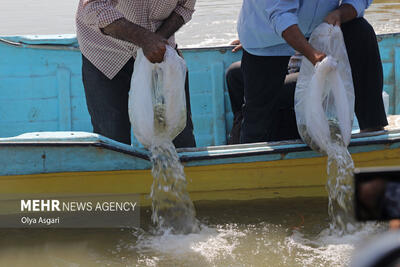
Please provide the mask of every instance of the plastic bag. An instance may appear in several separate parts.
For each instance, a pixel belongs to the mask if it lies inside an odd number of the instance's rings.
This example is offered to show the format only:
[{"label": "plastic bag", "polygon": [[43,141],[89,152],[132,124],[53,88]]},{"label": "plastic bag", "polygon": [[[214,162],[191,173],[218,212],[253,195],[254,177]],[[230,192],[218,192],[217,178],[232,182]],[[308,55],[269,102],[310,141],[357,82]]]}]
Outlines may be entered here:
[{"label": "plastic bag", "polygon": [[305,58],[302,62],[295,92],[295,110],[298,129],[303,141],[309,145],[314,150],[327,153],[330,144],[339,142],[348,147],[351,137],[352,123],[354,111],[354,88],[352,78],[351,70],[343,37],[340,27],[322,23],[313,32],[309,40],[310,44],[316,49],[325,53],[328,56],[322,61],[313,66],[311,62]]},{"label": "plastic bag", "polygon": [[172,140],[183,130],[186,125],[185,81],[187,68],[185,62],[172,47],[168,46],[162,63],[152,64],[144,55],[142,49],[138,50],[131,82],[131,88],[129,95],[128,111],[134,134],[137,139],[144,147],[148,148],[157,140],[164,138]]}]

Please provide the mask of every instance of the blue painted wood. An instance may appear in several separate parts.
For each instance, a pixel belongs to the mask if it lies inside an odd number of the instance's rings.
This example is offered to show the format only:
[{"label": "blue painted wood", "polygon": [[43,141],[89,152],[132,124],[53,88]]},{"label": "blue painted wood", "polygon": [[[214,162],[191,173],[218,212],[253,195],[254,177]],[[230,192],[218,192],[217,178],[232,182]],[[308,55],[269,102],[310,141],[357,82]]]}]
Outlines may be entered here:
[{"label": "blue painted wood", "polygon": [[397,100],[400,96],[400,84],[396,84],[396,75],[399,76],[400,69],[398,66],[400,60],[397,60],[395,55],[396,51],[400,45],[400,34],[386,34],[384,35],[378,36],[379,47],[382,61],[384,77],[384,90],[388,93],[390,97],[389,114],[399,114],[398,110],[396,110],[399,104]]},{"label": "blue painted wood", "polygon": [[192,116],[194,124],[194,132],[198,146],[222,145],[226,143],[227,129],[226,115],[231,113],[229,98],[224,97],[227,91],[225,84],[224,74],[227,67],[232,63],[240,59],[241,53],[234,54],[230,52],[230,48],[212,48],[208,49],[184,49],[183,53],[188,66],[189,72],[190,90],[192,110]]},{"label": "blue painted wood", "polygon": [[135,170],[150,169],[151,165],[149,160],[147,151],[120,143],[96,134],[81,132],[40,132],[34,133],[24,134],[20,136],[8,138],[0,138],[0,176],[61,172],[94,171]]},{"label": "blue painted wood", "polygon": [[[74,35],[60,36],[39,36],[7,37],[8,45],[0,40],[0,108],[0,137],[9,137],[28,132],[69,130],[76,131],[92,131],[81,79],[81,56]],[[222,145],[226,142],[226,137],[232,125],[232,116],[224,75],[226,68],[235,61],[240,60],[241,53],[232,53],[228,47],[219,47],[215,48],[187,49],[182,50],[189,69],[189,74],[192,110],[196,139],[198,146]],[[390,114],[400,114],[400,34],[389,34],[378,37],[385,75],[384,88],[390,95]]]},{"label": "blue painted wood", "polygon": [[104,171],[127,170],[142,170],[151,168],[150,162],[146,160],[134,157],[115,151],[106,149],[102,149],[92,146],[87,147],[67,145],[54,147],[45,145],[38,147],[18,146],[2,147],[0,151],[0,159],[2,159],[0,163],[0,176],[36,174],[44,173],[73,172]]},{"label": "blue painted wood", "polygon": [[72,130],[71,113],[71,74],[69,70],[65,68],[59,68],[57,71],[57,82],[58,92],[59,114],[59,131],[68,131]]},{"label": "blue painted wood", "polygon": [[57,35],[36,35],[14,36],[7,36],[6,39],[12,42],[13,42],[25,45],[36,45],[47,44],[62,45],[66,45],[74,47],[78,47],[79,46],[75,34],[61,34]]},{"label": "blue painted wood", "polygon": [[395,110],[395,114],[400,114],[400,67],[400,44],[396,44],[398,45],[394,47],[394,86],[396,89],[394,90],[393,99],[394,101],[393,105]]},{"label": "blue painted wood", "polygon": [[212,96],[213,118],[214,145],[218,144],[222,145],[226,144],[226,130],[224,92],[221,88],[224,88],[224,67],[222,62],[220,63],[214,63],[211,68],[212,72]]}]

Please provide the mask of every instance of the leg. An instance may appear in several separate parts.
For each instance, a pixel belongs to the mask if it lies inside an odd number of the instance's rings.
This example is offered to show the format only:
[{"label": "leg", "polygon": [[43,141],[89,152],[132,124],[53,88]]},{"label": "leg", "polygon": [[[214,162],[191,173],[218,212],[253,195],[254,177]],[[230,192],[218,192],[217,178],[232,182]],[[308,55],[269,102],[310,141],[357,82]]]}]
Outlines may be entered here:
[{"label": "leg", "polygon": [[[298,72],[286,75],[283,88],[279,92],[279,115],[277,118],[276,123],[278,126],[275,131],[271,133],[271,141],[287,140],[292,139],[299,139],[300,137],[298,133],[294,108],[294,95],[298,74]],[[232,109],[234,116],[233,126],[228,139],[228,144],[236,144],[240,143],[240,133],[243,116],[242,115],[242,108],[244,100],[244,92],[243,77],[241,69],[241,61],[231,64],[226,73],[226,78]]]},{"label": "leg", "polygon": [[130,83],[133,70],[134,61],[132,57],[128,62],[114,78],[110,80],[93,65],[89,60],[82,56],[82,74],[85,91],[87,105],[93,127],[93,132],[126,144],[131,144],[131,126],[128,113],[128,93],[130,89]]},{"label": "leg", "polygon": [[183,131],[173,140],[173,142],[176,148],[191,147],[196,147],[195,136],[194,138],[193,129],[193,124],[191,116],[190,94],[189,93],[189,82],[188,73],[186,74],[185,89],[186,100],[187,116],[187,124]]},{"label": "leg", "polygon": [[240,144],[240,134],[242,119],[243,119],[242,112],[242,107],[244,103],[244,92],[243,77],[241,69],[241,61],[238,61],[231,64],[227,70],[226,74],[226,78],[227,86],[231,103],[232,111],[234,115],[233,121],[233,125],[228,137],[228,144]]},{"label": "leg", "polygon": [[342,25],[342,29],[351,68],[355,92],[355,111],[361,130],[377,130],[381,129],[388,124],[387,121],[382,98],[383,82],[383,73],[381,60],[375,33],[371,25],[363,18],[358,18]]},{"label": "leg", "polygon": [[274,122],[273,118],[277,115],[278,109],[277,103],[279,96],[278,92],[283,86],[289,60],[290,56],[277,56],[271,57],[255,56],[243,51],[242,64],[241,68],[243,73],[245,102],[243,112],[243,120],[241,132],[241,143],[247,143],[271,141],[271,134],[277,126]]},{"label": "leg", "polygon": [[244,90],[243,77],[241,69],[241,61],[237,61],[237,62],[232,63],[227,70],[226,75],[226,80],[230,99],[231,103],[232,111],[235,115],[237,112],[241,112],[244,101]]},{"label": "leg", "polygon": [[286,75],[284,85],[282,89],[279,93],[279,101],[278,99],[279,106],[279,110],[275,121],[276,127],[274,127],[275,131],[273,132],[271,137],[271,141],[276,141],[287,140],[300,139],[297,127],[296,117],[294,109],[294,97],[297,79],[299,74],[298,72]]}]

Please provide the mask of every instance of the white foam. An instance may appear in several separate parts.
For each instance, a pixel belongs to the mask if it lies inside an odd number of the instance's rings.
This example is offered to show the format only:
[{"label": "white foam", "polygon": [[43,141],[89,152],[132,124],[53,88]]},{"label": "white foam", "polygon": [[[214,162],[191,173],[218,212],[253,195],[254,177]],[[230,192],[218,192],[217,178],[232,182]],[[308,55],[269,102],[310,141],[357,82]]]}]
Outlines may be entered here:
[{"label": "white foam", "polygon": [[244,233],[233,227],[215,229],[203,225],[200,232],[185,235],[179,234],[172,234],[169,230],[160,235],[156,236],[152,235],[144,235],[140,236],[137,243],[133,248],[141,252],[145,252],[150,251],[170,256],[183,256],[187,257],[194,256],[200,256],[205,260],[210,263],[214,262],[218,258],[225,258],[230,256],[239,243],[238,238],[246,236]]},{"label": "white foam", "polygon": [[365,224],[357,231],[351,234],[339,235],[333,234],[329,228],[321,232],[315,239],[311,240],[306,237],[300,232],[296,231],[290,236],[286,238],[285,243],[288,247],[288,249],[296,252],[298,260],[305,266],[347,266],[351,259],[354,249],[361,243],[372,236],[382,231],[384,227],[373,223]]},{"label": "white foam", "polygon": [[283,266],[347,266],[355,248],[376,234],[380,233],[385,227],[374,224],[365,224],[352,234],[340,235],[334,233],[329,229],[325,229],[318,235],[306,233],[302,230],[291,232],[281,226],[263,222],[255,225],[248,224],[244,225],[229,224],[216,226],[214,229],[203,225],[199,233],[184,235],[176,235],[166,232],[162,235],[156,236],[146,233],[139,236],[137,243],[131,249],[140,255],[140,264],[147,266],[153,266],[173,264],[181,266]]}]

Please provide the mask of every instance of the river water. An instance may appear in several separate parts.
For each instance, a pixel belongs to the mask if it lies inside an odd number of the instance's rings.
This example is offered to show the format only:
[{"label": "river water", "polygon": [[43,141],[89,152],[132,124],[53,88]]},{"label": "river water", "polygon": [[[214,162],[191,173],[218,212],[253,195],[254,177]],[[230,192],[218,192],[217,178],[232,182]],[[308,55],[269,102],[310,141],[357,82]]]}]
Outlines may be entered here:
[{"label": "river water", "polygon": [[197,217],[203,225],[200,233],[185,235],[164,234],[160,236],[151,234],[151,209],[142,210],[141,222],[142,228],[138,230],[18,230],[0,230],[0,266],[154,266],[189,266],[193,267],[222,266],[265,266],[275,267],[284,266],[297,267],[310,266],[314,267],[347,266],[355,246],[376,234],[385,230],[385,226],[368,225],[355,234],[339,237],[328,234],[329,223],[326,198],[298,198],[294,199],[219,202],[215,203],[196,203]]},{"label": "river water", "polygon": [[[239,202],[195,203],[197,216],[202,225],[201,233],[186,235],[173,235],[167,233],[161,236],[151,234],[151,209],[143,209],[141,219],[142,229],[135,230],[0,230],[0,266],[193,266],[337,266],[347,266],[356,245],[365,242],[366,238],[385,230],[385,226],[367,225],[360,231],[351,235],[340,237],[329,235],[326,231],[329,227],[328,204],[326,198],[305,199],[301,198]],[[74,15],[78,0],[20,0],[16,1],[3,1],[0,11],[0,35],[49,34],[74,33]],[[225,45],[237,37],[235,25],[242,0],[220,1],[198,0],[195,14],[192,21],[181,29],[177,36],[178,42],[185,47]],[[400,1],[388,0],[376,0],[366,13],[366,17],[378,33],[400,32]]]},{"label": "river water", "polygon": [[[43,34],[54,34],[75,33],[74,16],[79,0],[18,0],[16,1],[3,1],[0,10],[0,35]],[[182,47],[225,45],[237,37],[236,28],[236,22],[241,6],[242,0],[218,0],[214,1],[206,0],[197,0],[196,7],[196,11],[191,21],[181,29],[177,36],[177,40]],[[400,32],[400,0],[375,0],[371,7],[366,11],[366,17],[373,26],[377,33]]]}]

